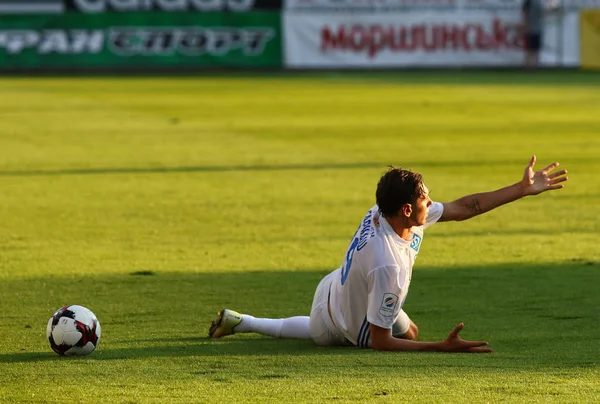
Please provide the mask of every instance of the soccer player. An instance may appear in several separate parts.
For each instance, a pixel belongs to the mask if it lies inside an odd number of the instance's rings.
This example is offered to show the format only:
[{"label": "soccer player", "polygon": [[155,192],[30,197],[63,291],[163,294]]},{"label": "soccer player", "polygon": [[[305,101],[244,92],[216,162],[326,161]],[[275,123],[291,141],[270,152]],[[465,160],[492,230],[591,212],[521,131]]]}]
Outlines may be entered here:
[{"label": "soccer player", "polygon": [[538,67],[540,52],[543,46],[544,9],[543,0],[523,0],[522,5],[522,25],[525,36],[525,66],[532,69]]},{"label": "soccer player", "polygon": [[218,338],[236,333],[252,332],[279,338],[292,338],[311,339],[320,346],[355,346],[377,350],[416,351],[491,352],[486,341],[466,341],[459,336],[463,323],[458,324],[443,341],[435,342],[417,341],[418,329],[402,308],[408,292],[414,262],[421,246],[425,229],[437,222],[466,220],[523,197],[562,188],[562,182],[567,181],[566,170],[554,171],[558,166],[556,162],[539,171],[534,171],[536,157],[532,156],[521,181],[495,191],[472,194],[448,203],[433,202],[420,174],[409,170],[390,168],[379,180],[376,191],[376,204],[365,215],[351,241],[340,267],[324,277],[316,288],[310,315],[281,319],[257,318],[228,309],[221,309],[210,327],[209,337]]}]

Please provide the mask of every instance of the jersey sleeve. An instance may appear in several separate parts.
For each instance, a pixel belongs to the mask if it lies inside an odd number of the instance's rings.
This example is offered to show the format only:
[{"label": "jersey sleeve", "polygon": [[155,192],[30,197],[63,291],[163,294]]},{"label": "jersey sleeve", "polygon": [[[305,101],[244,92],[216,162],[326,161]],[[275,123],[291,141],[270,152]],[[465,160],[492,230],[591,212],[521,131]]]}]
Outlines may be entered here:
[{"label": "jersey sleeve", "polygon": [[392,329],[394,321],[401,309],[404,284],[406,278],[406,274],[404,270],[396,266],[383,266],[372,271],[367,275],[368,288],[367,321],[372,324],[382,328]]},{"label": "jersey sleeve", "polygon": [[423,228],[426,228],[436,223],[441,217],[443,213],[444,209],[443,204],[439,202],[432,202],[434,203],[430,206],[428,214],[425,225],[424,224]]}]

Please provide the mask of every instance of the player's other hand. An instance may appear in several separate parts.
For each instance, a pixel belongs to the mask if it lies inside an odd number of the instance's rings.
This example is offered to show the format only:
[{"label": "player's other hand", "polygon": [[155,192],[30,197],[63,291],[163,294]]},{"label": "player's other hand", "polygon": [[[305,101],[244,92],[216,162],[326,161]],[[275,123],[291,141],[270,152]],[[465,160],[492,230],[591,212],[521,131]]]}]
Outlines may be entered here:
[{"label": "player's other hand", "polygon": [[442,342],[443,350],[449,352],[459,352],[482,353],[488,353],[492,352],[492,348],[485,348],[489,343],[485,341],[467,341],[460,338],[459,333],[462,329],[464,327],[464,323],[461,322],[456,328],[451,331],[447,338]]},{"label": "player's other hand", "polygon": [[563,170],[552,172],[554,170],[559,166],[558,162],[553,163],[543,169],[538,171],[534,171],[534,166],[536,161],[536,157],[534,154],[526,168],[524,174],[521,184],[523,188],[523,196],[534,195],[547,191],[559,189],[565,187],[561,183],[568,180],[567,174],[567,170]]}]

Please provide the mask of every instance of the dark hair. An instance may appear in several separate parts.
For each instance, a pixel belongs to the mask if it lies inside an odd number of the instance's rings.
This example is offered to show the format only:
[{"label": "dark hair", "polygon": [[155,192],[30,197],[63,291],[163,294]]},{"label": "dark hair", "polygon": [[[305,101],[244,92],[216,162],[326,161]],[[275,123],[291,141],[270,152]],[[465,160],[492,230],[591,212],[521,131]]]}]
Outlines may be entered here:
[{"label": "dark hair", "polygon": [[376,202],[379,208],[380,213],[384,216],[391,217],[396,215],[404,203],[413,203],[424,193],[422,175],[416,172],[390,166],[388,170],[380,179],[377,186],[376,195]]}]

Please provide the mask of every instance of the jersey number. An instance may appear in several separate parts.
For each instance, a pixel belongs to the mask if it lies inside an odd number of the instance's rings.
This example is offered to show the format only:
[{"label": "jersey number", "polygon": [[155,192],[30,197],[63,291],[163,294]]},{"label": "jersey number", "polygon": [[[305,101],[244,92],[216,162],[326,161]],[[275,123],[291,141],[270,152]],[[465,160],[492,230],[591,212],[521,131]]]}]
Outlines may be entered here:
[{"label": "jersey number", "polygon": [[355,237],[352,242],[347,252],[345,261],[342,267],[341,278],[341,284],[344,285],[349,273],[352,264],[353,256],[357,248],[359,241],[358,237]]}]

